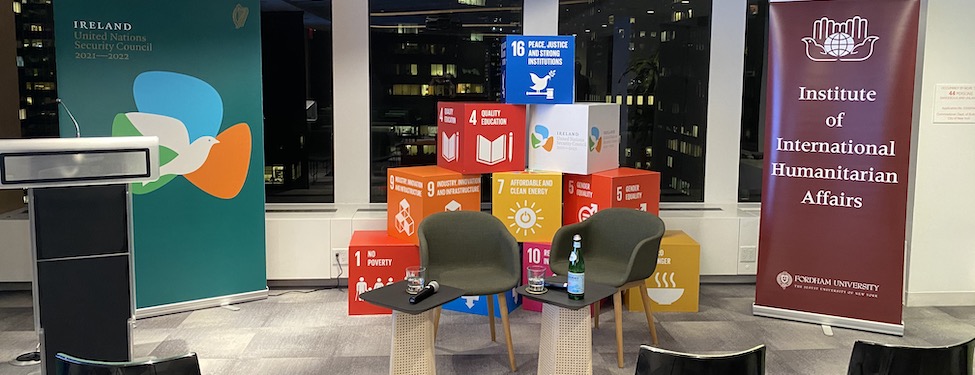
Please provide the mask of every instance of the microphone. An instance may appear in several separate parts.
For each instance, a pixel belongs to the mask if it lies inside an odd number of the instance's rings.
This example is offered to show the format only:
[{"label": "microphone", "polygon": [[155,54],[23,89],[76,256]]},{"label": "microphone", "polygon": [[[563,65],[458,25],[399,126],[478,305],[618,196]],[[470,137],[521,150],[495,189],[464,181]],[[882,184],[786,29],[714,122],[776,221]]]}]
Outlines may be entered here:
[{"label": "microphone", "polygon": [[435,281],[430,281],[427,286],[416,295],[411,296],[409,300],[410,304],[414,304],[418,303],[432,295],[436,293],[439,288],[439,284]]},{"label": "microphone", "polygon": [[76,137],[80,139],[80,128],[78,123],[66,105],[60,98],[56,98],[55,101],[62,106],[63,106],[74,126],[76,131]]}]

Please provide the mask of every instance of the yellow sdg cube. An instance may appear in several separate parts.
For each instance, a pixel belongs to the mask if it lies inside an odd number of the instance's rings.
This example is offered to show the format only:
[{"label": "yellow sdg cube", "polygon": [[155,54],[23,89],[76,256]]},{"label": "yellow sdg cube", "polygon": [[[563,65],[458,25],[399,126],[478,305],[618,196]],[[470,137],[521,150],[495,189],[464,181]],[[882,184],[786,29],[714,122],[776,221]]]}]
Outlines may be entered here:
[{"label": "yellow sdg cube", "polygon": [[557,230],[561,227],[562,189],[562,174],[555,172],[502,172],[493,174],[492,203],[492,214],[504,223],[518,242],[550,242]]},{"label": "yellow sdg cube", "polygon": [[[655,273],[649,278],[645,280],[646,291],[651,301],[651,310],[655,312],[663,311],[668,312],[697,312],[699,308],[700,268],[700,245],[692,238],[683,231],[675,230],[667,230],[661,241],[660,250]],[[626,299],[630,311],[644,311],[639,287],[629,288]]]}]

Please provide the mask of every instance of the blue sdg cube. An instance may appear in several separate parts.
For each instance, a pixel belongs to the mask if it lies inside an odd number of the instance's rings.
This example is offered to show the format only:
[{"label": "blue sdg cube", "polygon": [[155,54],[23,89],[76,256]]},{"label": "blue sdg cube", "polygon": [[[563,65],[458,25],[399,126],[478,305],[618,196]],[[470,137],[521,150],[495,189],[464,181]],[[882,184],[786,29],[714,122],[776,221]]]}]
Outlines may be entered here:
[{"label": "blue sdg cube", "polygon": [[[480,315],[487,316],[487,296],[464,296],[443,305],[443,309]],[[521,297],[513,290],[504,294],[506,300],[509,313],[518,307],[521,303]],[[493,298],[494,304],[494,312],[496,317],[500,317],[500,309],[496,298]]]},{"label": "blue sdg cube", "polygon": [[575,93],[574,88],[575,70],[574,53],[575,49],[573,36],[507,36],[502,47],[502,98],[505,103],[518,104],[570,104],[574,102]]}]

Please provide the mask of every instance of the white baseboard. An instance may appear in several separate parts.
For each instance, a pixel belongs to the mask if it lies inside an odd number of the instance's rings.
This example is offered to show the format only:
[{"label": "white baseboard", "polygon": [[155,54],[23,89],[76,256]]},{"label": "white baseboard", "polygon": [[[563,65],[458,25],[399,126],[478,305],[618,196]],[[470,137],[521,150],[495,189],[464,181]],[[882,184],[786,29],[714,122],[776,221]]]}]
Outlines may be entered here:
[{"label": "white baseboard", "polygon": [[975,291],[960,291],[956,292],[907,292],[905,298],[905,305],[909,307],[930,306],[975,306]]}]

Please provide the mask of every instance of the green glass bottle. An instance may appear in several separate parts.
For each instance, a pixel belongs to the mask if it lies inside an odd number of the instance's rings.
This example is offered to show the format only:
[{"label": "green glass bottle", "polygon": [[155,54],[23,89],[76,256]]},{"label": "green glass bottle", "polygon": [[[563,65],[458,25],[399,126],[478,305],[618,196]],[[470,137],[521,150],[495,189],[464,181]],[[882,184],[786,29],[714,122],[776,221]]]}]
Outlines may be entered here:
[{"label": "green glass bottle", "polygon": [[573,248],[569,256],[569,261],[567,287],[568,297],[573,300],[580,300],[584,299],[585,281],[585,266],[581,244],[581,235],[575,234],[572,243]]}]

